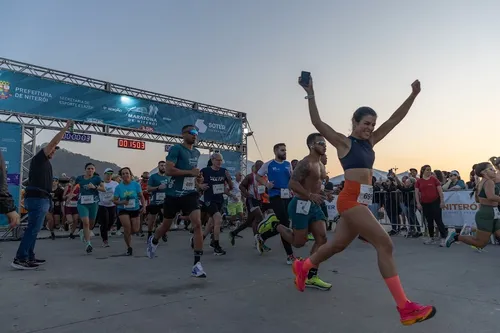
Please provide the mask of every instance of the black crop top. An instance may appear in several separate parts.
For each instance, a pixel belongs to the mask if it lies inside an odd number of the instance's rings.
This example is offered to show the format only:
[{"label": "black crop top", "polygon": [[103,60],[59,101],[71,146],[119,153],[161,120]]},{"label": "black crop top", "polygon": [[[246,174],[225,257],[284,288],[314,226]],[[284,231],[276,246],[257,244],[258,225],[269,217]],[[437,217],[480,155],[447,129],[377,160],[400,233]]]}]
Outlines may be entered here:
[{"label": "black crop top", "polygon": [[340,162],[344,170],[359,168],[373,169],[373,165],[375,160],[375,153],[371,144],[368,140],[360,140],[351,136],[348,137],[351,141],[351,147],[347,155],[340,159]]}]

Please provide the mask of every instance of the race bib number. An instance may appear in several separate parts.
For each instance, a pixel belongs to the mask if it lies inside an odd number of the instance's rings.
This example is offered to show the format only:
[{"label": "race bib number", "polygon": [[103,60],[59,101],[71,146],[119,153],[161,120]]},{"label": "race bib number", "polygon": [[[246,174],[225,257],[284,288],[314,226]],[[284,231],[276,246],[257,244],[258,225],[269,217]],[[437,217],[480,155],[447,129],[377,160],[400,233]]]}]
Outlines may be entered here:
[{"label": "race bib number", "polygon": [[373,200],[373,186],[362,184],[361,183],[360,189],[360,193],[358,197],[357,202],[365,205],[369,205],[372,204]]},{"label": "race bib number", "polygon": [[181,188],[185,191],[191,191],[195,190],[195,177],[185,177],[183,183],[183,188]]},{"label": "race bib number", "polygon": [[123,206],[125,207],[123,208],[130,209],[134,209],[136,206],[136,200],[134,199],[129,199],[127,204]]},{"label": "race bib number", "polygon": [[297,201],[296,212],[297,214],[306,215],[308,215],[311,207],[311,201],[299,200]]},{"label": "race bib number", "polygon": [[93,204],[95,202],[94,197],[93,195],[82,195],[80,198],[81,205],[82,204]]},{"label": "race bib number", "polygon": [[108,192],[104,193],[103,197],[104,201],[108,201],[108,202],[112,200],[114,195],[114,193],[112,192]]},{"label": "race bib number", "polygon": [[494,219],[500,219],[500,209],[497,207],[495,207],[494,210]]},{"label": "race bib number", "polygon": [[165,197],[165,193],[161,192],[162,193],[156,193],[156,200],[159,201],[164,201]]},{"label": "race bib number", "polygon": [[225,189],[224,184],[215,184],[212,186],[213,194],[223,194]]},{"label": "race bib number", "polygon": [[281,189],[281,195],[280,195],[282,199],[289,199],[291,197],[290,192],[290,190],[288,189]]},{"label": "race bib number", "polygon": [[267,188],[263,185],[259,185],[257,189],[258,190],[258,194],[261,195],[265,193],[266,189]]},{"label": "race bib number", "polygon": [[66,203],[66,207],[77,207],[77,202],[75,201],[70,201]]}]

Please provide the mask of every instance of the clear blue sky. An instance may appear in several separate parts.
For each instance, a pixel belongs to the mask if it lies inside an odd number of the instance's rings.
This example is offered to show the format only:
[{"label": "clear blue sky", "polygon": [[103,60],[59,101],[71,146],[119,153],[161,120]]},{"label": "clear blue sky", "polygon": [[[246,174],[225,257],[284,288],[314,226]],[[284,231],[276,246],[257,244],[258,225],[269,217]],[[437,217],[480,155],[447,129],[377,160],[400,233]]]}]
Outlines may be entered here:
[{"label": "clear blue sky", "polygon": [[[384,170],[397,165],[401,171],[429,163],[435,168],[467,172],[472,164],[500,154],[498,146],[498,129],[500,118],[497,99],[500,50],[500,19],[500,1],[471,1],[333,1],[264,0],[250,1],[117,1],[62,1],[2,2],[0,17],[4,27],[0,47],[0,56],[246,112],[265,160],[272,157],[272,145],[277,142],[287,142],[290,159],[306,155],[305,138],[312,131],[302,90],[295,82],[301,70],[309,70],[313,73],[320,113],[336,129],[347,134],[350,128],[350,116],[359,105],[370,105],[379,112],[379,124],[397,108],[410,92],[410,84],[415,79],[421,79],[423,91],[408,117],[377,149],[376,167]],[[116,151],[114,139],[101,138],[98,145],[62,144],[72,150],[133,167],[137,172],[152,168],[164,155],[162,145],[150,145],[147,152]],[[341,170],[331,148],[329,169],[334,175]],[[249,159],[261,158],[252,142],[249,147]],[[47,141],[52,133],[46,132],[38,140]],[[109,143],[110,149],[101,148]]]}]

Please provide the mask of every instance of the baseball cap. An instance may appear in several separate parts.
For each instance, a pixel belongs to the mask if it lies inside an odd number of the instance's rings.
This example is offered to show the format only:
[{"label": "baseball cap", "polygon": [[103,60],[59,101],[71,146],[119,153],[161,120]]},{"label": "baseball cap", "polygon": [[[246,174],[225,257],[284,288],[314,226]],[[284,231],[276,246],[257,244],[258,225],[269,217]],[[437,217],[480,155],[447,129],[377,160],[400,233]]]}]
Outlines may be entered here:
[{"label": "baseball cap", "polygon": [[114,173],[114,171],[110,168],[106,168],[104,171],[104,173]]},{"label": "baseball cap", "polygon": [[333,183],[329,182],[327,184],[326,182],[325,189],[326,190],[332,191],[334,190],[334,186]]}]

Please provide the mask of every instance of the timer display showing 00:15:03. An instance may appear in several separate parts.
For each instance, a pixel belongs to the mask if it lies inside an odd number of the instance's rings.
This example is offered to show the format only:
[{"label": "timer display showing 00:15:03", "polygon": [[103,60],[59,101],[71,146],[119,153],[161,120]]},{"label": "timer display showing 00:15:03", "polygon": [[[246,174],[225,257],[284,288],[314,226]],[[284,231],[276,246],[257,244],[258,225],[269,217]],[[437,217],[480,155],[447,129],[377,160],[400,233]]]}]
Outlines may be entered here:
[{"label": "timer display showing 00:15:03", "polygon": [[145,150],[146,144],[144,141],[133,140],[131,139],[118,139],[118,147],[121,148],[133,149],[140,150]]}]

